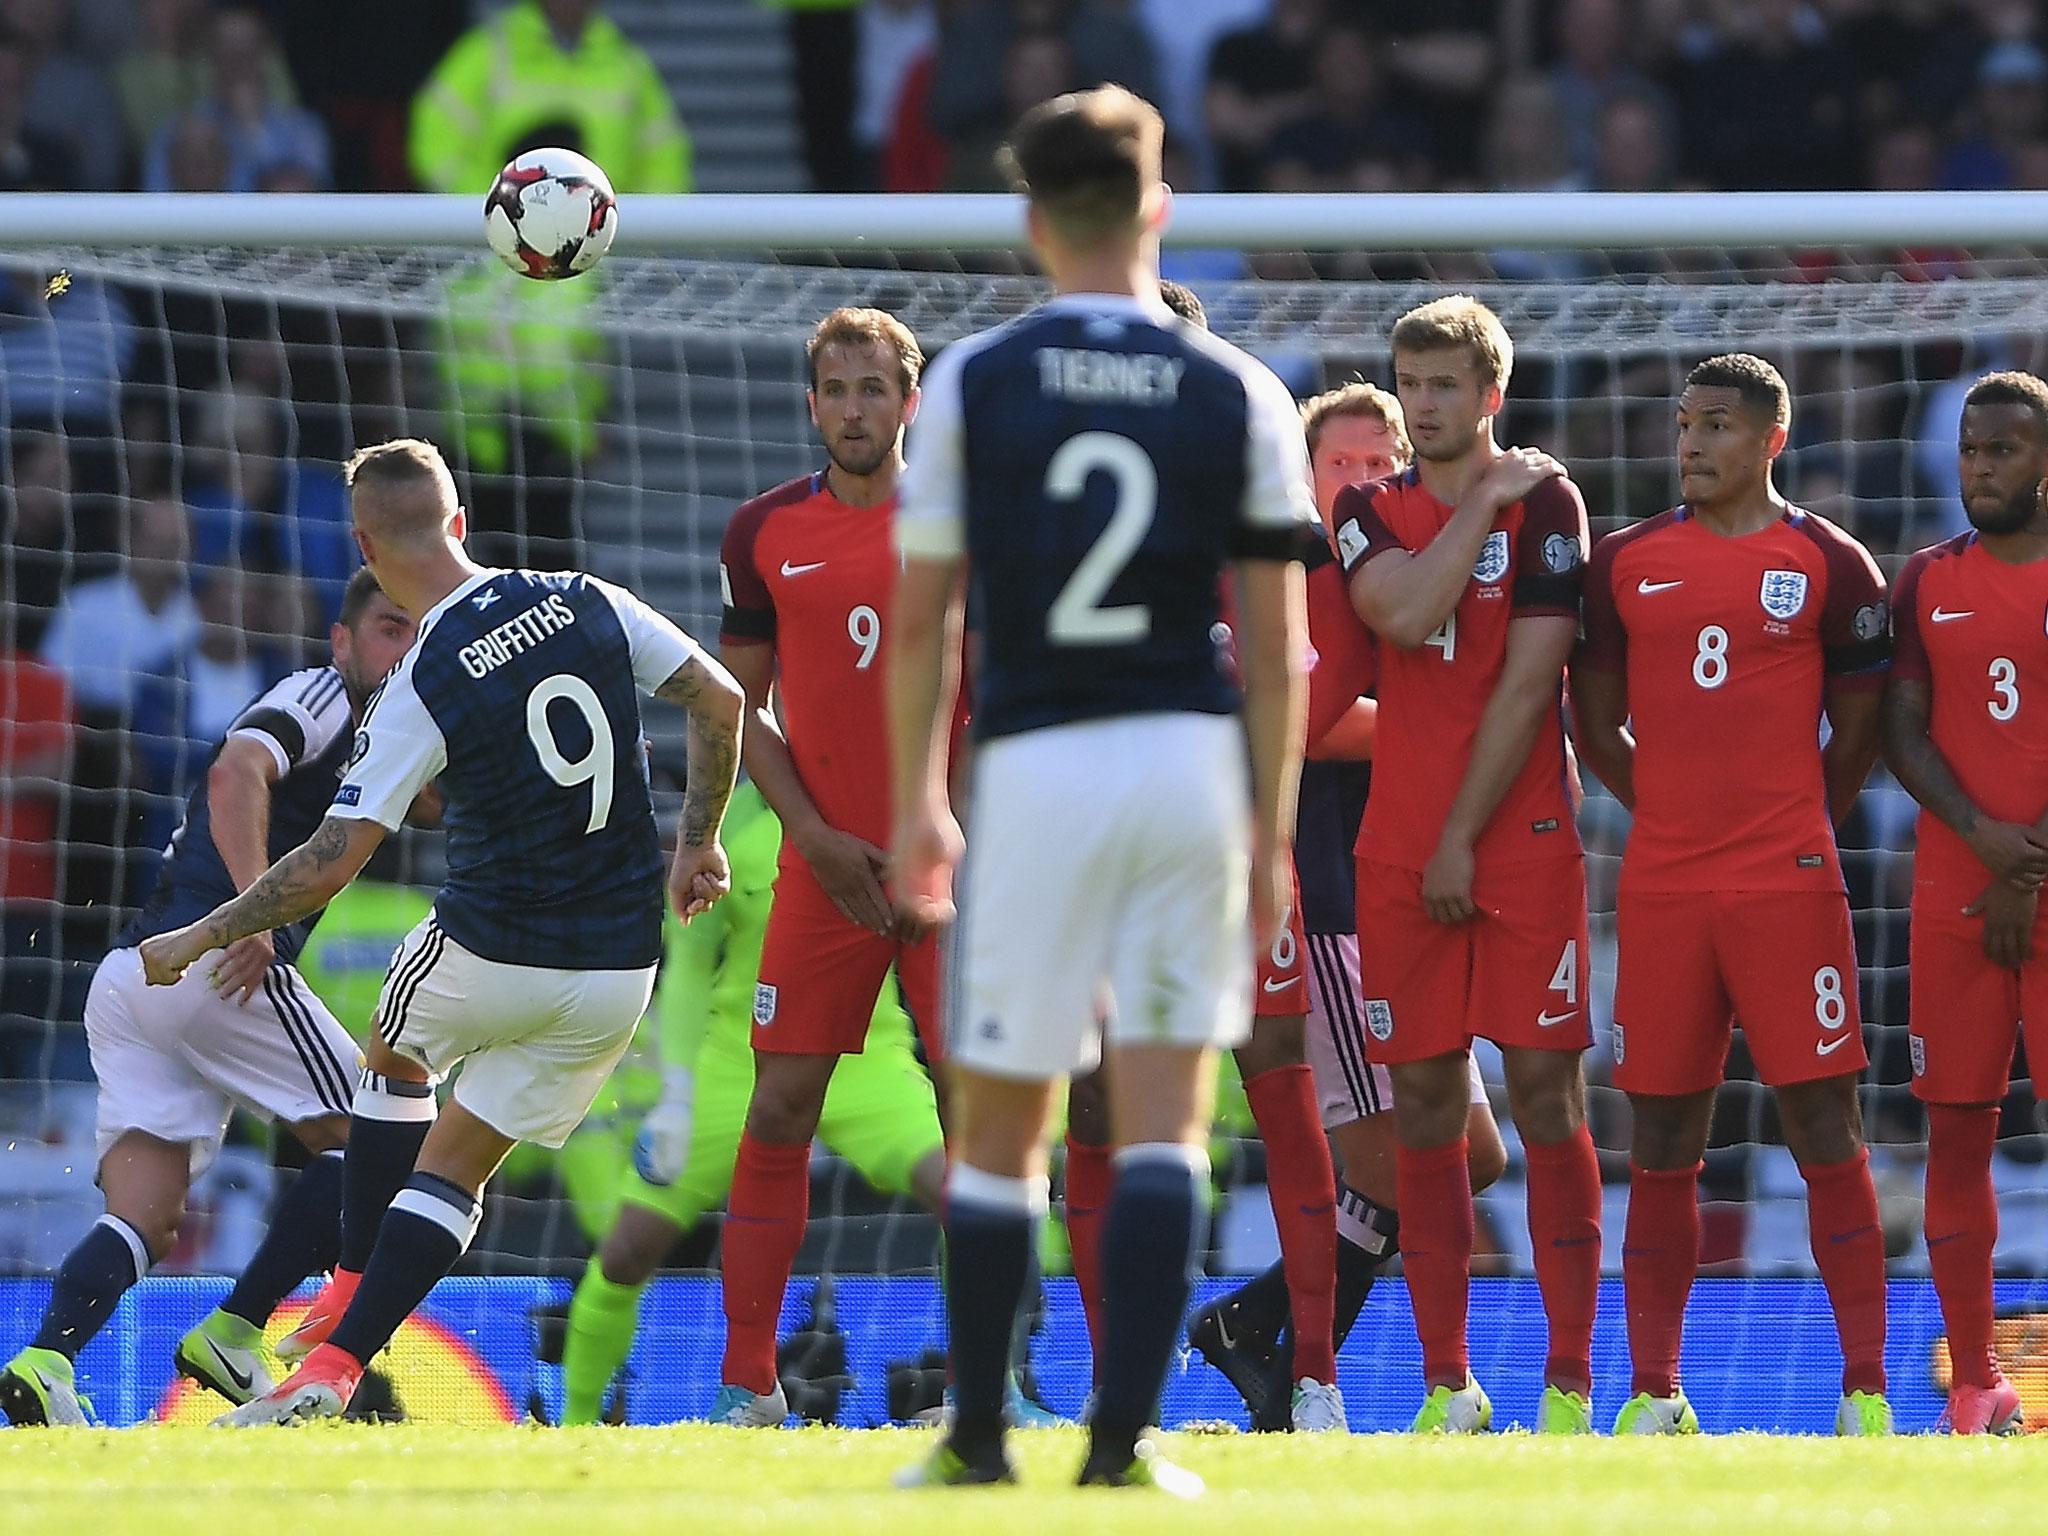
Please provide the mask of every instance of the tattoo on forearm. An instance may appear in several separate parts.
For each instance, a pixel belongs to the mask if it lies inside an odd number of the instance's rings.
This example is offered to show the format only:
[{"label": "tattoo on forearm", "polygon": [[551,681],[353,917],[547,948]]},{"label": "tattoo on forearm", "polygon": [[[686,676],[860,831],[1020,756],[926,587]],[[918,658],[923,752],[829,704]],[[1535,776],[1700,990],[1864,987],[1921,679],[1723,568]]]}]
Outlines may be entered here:
[{"label": "tattoo on forearm", "polygon": [[283,857],[238,897],[219,908],[207,923],[208,936],[220,946],[297,921],[324,906],[337,887],[332,867],[348,853],[350,838],[346,824],[331,820],[324,821],[307,842]]},{"label": "tattoo on forearm", "polygon": [[715,837],[734,787],[739,764],[740,716],[745,704],[730,711],[709,708],[715,699],[731,698],[735,690],[728,678],[722,684],[701,661],[693,659],[673,673],[656,691],[656,696],[685,709],[690,715],[687,750],[687,784],[678,832],[680,844],[701,848]]},{"label": "tattoo on forearm", "polygon": [[1895,683],[1882,704],[1880,740],[1884,759],[1896,777],[1920,805],[1960,835],[1967,838],[1975,829],[1980,813],[1956,780],[1951,768],[1929,737],[1931,698],[1913,685]]}]

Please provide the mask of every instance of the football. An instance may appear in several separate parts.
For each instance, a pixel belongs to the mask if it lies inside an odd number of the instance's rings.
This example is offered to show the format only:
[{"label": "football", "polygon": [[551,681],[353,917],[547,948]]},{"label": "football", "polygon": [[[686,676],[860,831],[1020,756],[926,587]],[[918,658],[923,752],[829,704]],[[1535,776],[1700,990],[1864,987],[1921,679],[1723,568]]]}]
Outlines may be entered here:
[{"label": "football", "polygon": [[540,148],[521,154],[502,169],[485,199],[485,233],[492,250],[516,273],[538,280],[561,280],[586,272],[600,261],[616,237],[618,218],[615,195],[605,172],[590,159],[565,148]]}]

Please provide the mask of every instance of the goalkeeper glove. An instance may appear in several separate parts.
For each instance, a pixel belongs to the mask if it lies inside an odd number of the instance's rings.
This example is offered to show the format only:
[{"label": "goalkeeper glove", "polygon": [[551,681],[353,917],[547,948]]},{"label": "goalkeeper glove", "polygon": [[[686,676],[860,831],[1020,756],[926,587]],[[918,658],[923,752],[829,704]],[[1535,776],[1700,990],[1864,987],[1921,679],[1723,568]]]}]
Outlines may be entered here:
[{"label": "goalkeeper glove", "polygon": [[674,1183],[685,1167],[692,1128],[693,1077],[686,1067],[663,1068],[663,1093],[644,1119],[633,1147],[633,1166],[641,1178],[650,1185],[663,1188]]}]

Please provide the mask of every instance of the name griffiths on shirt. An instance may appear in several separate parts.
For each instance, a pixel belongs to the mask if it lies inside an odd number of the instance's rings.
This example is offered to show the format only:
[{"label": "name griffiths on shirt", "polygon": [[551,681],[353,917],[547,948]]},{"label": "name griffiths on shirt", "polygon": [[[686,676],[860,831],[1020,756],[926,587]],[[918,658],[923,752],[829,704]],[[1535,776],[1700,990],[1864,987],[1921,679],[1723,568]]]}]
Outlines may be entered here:
[{"label": "name griffiths on shirt", "polygon": [[459,657],[466,671],[473,679],[483,679],[493,670],[576,622],[576,615],[562,594],[556,593],[500,624],[460,650]]},{"label": "name griffiths on shirt", "polygon": [[1112,401],[1149,406],[1171,406],[1177,401],[1178,386],[1186,367],[1186,361],[1154,354],[1046,347],[1036,351],[1043,393],[1086,402]]}]

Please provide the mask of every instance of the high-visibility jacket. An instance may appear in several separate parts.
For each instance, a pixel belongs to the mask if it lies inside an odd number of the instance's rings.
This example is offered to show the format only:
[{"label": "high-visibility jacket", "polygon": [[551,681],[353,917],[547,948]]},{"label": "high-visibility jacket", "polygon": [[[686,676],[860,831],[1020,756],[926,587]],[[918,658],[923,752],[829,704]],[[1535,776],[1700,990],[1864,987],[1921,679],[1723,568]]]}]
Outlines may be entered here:
[{"label": "high-visibility jacket", "polygon": [[693,188],[691,146],[667,87],[649,56],[603,14],[592,14],[573,50],[563,50],[535,0],[523,0],[460,38],[431,75],[412,106],[408,156],[415,176],[430,190],[483,195],[514,149],[544,125],[572,126],[578,141],[571,146],[602,166],[617,191],[676,194]]}]

